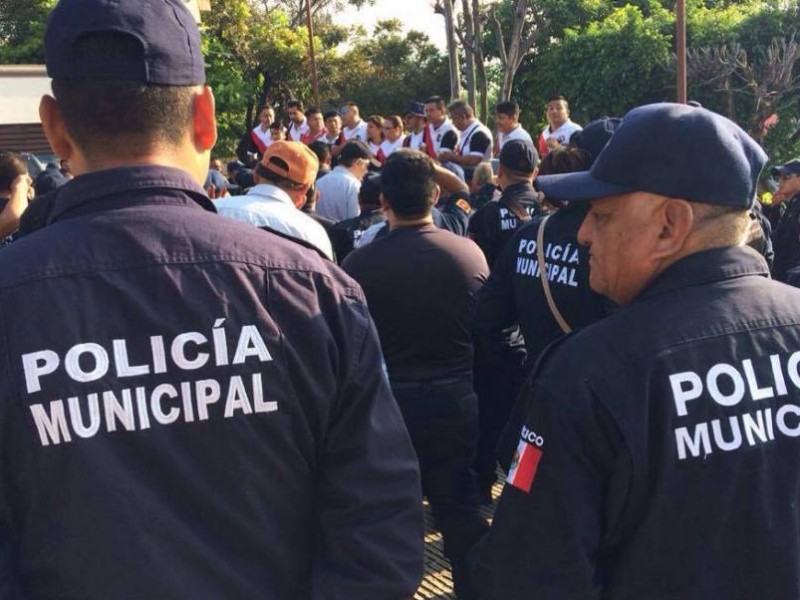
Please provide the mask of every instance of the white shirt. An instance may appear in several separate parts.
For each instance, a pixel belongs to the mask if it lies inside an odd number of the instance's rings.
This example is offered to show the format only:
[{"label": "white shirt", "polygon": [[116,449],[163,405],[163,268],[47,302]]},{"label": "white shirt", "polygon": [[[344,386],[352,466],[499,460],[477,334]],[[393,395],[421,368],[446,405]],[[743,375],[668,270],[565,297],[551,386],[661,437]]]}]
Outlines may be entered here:
[{"label": "white shirt", "polygon": [[309,130],[309,126],[306,119],[298,126],[293,120],[290,124],[287,130],[287,141],[301,141],[302,136],[306,134]]},{"label": "white shirt", "polygon": [[498,133],[498,147],[501,151],[507,141],[518,139],[527,141],[533,145],[533,141],[530,135],[519,123],[516,128],[506,134],[501,132]]},{"label": "white shirt", "polygon": [[309,242],[329,258],[333,260],[333,251],[329,237],[321,225],[295,207],[294,203],[284,190],[270,184],[259,184],[250,189],[246,195],[228,197],[216,201],[215,206],[219,214],[227,218],[251,224],[258,227],[265,226],[295,238]]},{"label": "white shirt", "polygon": [[373,225],[361,233],[361,236],[354,243],[354,248],[360,248],[373,242],[381,231],[388,226],[388,222],[384,221]]},{"label": "white shirt", "polygon": [[355,140],[361,141],[367,143],[368,139],[367,132],[367,125],[366,121],[361,120],[352,128],[344,126],[342,130],[346,141]]},{"label": "white shirt", "polygon": [[426,149],[424,140],[425,128],[424,128],[417,133],[412,132],[407,135],[409,142],[406,147],[424,152],[426,152]]},{"label": "white shirt", "polygon": [[[458,154],[462,156],[478,156],[486,160],[491,160],[493,153],[493,135],[489,129],[476,119],[460,134],[459,142],[456,149]],[[470,151],[470,144],[473,137],[477,132],[482,132],[488,137],[489,143],[487,148],[484,152]]]},{"label": "white shirt", "polygon": [[405,140],[405,136],[401,135],[396,141],[392,142],[388,140],[384,140],[380,146],[379,151],[378,157],[384,161],[393,153],[398,150],[402,148]]},{"label": "white shirt", "polygon": [[552,132],[549,126],[545,127],[541,135],[545,142],[551,138],[557,139],[562,146],[568,144],[571,137],[575,132],[583,130],[581,126],[569,120],[568,120],[557,129]]},{"label": "white shirt", "polygon": [[273,142],[271,135],[271,131],[268,127],[266,131],[261,129],[261,125],[257,125],[252,131],[252,135],[258,138],[263,145],[265,149],[269,147]]},{"label": "white shirt", "polygon": [[436,156],[442,151],[441,143],[445,135],[449,132],[454,132],[457,140],[459,136],[459,131],[448,118],[437,128],[431,122],[426,126],[430,129],[430,134]]},{"label": "white shirt", "polygon": [[319,179],[316,185],[320,196],[316,206],[316,213],[338,222],[358,216],[360,212],[358,197],[360,191],[361,183],[349,169],[339,164],[329,174]]}]

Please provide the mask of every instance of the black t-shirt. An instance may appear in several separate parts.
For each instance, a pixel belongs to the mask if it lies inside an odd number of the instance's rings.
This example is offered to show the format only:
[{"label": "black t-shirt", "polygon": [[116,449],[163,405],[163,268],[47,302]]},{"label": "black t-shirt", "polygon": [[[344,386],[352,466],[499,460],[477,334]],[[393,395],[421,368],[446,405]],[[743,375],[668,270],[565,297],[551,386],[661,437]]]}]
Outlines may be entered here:
[{"label": "black t-shirt", "polygon": [[358,281],[364,289],[369,308],[377,327],[390,378],[394,381],[418,381],[467,376],[472,374],[473,352],[471,328],[476,306],[476,294],[488,277],[488,267],[480,250],[473,242],[431,225],[398,228],[368,245],[352,252],[343,263],[344,270]]}]

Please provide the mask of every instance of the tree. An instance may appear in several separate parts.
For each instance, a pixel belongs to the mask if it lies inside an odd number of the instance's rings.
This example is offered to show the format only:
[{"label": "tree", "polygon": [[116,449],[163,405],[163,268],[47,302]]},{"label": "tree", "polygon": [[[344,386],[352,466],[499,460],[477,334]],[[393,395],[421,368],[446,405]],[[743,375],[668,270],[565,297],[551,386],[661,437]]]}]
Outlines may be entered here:
[{"label": "tree", "polygon": [[464,51],[467,66],[465,70],[468,88],[468,96],[470,104],[478,110],[480,120],[486,122],[488,115],[488,84],[486,66],[486,57],[484,51],[484,28],[487,18],[486,12],[482,8],[479,0],[462,0],[462,24],[463,34],[459,29],[455,30]]},{"label": "tree", "polygon": [[44,34],[49,13],[56,4],[56,0],[0,0],[0,64],[44,64]]},{"label": "tree", "polygon": [[312,17],[316,17],[329,11],[342,10],[346,5],[354,8],[359,9],[366,5],[374,4],[374,0],[258,0],[265,11],[279,10],[289,17],[290,27],[294,28],[302,26],[306,23],[306,9],[307,1],[311,3],[311,7]]},{"label": "tree", "polygon": [[459,63],[459,54],[457,50],[456,39],[456,27],[453,0],[436,0],[434,7],[434,12],[443,16],[446,33],[447,50],[449,62],[450,82],[450,99],[453,100],[461,96],[460,70]]},{"label": "tree", "polygon": [[[500,95],[501,101],[510,99],[515,76],[527,53],[538,40],[542,31],[547,28],[547,20],[540,8],[536,8],[531,0],[513,0],[512,9],[512,23],[508,39],[504,38],[503,25],[497,11],[497,5],[492,5],[489,14],[489,21],[493,28],[495,36],[499,58],[504,69]],[[523,35],[524,29],[529,16],[531,25],[527,34]]]},{"label": "tree", "polygon": [[402,114],[410,101],[421,101],[433,94],[446,96],[448,88],[448,61],[430,41],[426,35],[417,31],[402,32],[402,25],[397,19],[378,22],[371,35],[364,34],[356,37],[345,54],[323,60],[320,80],[326,83],[326,91],[332,105],[340,106],[344,101],[353,101],[370,113],[385,115]]},{"label": "tree", "polygon": [[[528,99],[535,106],[544,106],[546,99],[556,93],[562,93],[569,99],[572,116],[581,123],[602,116],[621,116],[636,105],[665,100],[671,95],[665,65],[671,52],[672,15],[664,9],[654,10],[648,18],[639,7],[629,5],[614,10],[605,17],[578,30],[566,30],[563,38],[527,63],[521,72],[517,95]],[[536,126],[543,125],[543,115],[536,113]]]}]

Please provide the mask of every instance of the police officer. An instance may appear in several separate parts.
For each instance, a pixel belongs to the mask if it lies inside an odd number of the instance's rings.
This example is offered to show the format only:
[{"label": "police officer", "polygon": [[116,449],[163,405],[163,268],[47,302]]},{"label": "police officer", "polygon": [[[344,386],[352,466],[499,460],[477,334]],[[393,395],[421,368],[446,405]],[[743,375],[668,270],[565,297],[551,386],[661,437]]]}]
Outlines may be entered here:
[{"label": "police officer", "polygon": [[776,228],[773,234],[774,254],[773,276],[779,280],[785,280],[790,269],[800,266],[800,159],[794,159],[786,164],[772,169],[773,175],[779,178],[779,186],[773,198],[773,205],[783,203],[785,208]]},{"label": "police officer", "polygon": [[589,172],[541,178],[539,184],[547,196],[590,201],[590,211],[580,230],[579,240],[590,247],[592,288],[623,306],[617,313],[565,339],[543,358],[530,393],[532,403],[487,545],[488,571],[486,598],[619,598],[693,600],[703,598],[793,600],[800,594],[800,543],[795,526],[800,518],[800,374],[800,292],[770,280],[764,259],[744,245],[758,177],[767,159],[760,147],[733,122],[700,107],[657,103],[631,110]]},{"label": "police officer", "polygon": [[[525,373],[519,363],[525,359],[529,369],[548,345],[563,335],[603,318],[607,313],[608,301],[589,288],[589,257],[587,248],[578,243],[577,232],[586,214],[586,203],[578,202],[564,205],[548,217],[539,217],[521,227],[505,247],[496,261],[489,280],[481,291],[475,326],[478,345],[489,364],[483,377],[479,378],[481,407],[481,441],[479,447],[477,468],[484,493],[494,483],[495,455],[507,469],[517,443],[519,428],[527,410],[523,400],[511,412]],[[588,149],[570,146],[560,146],[549,153],[541,162],[542,173],[549,175],[589,169],[594,151],[597,155],[611,137],[620,120],[605,118],[590,123],[581,133]],[[518,326],[525,342],[521,352],[514,334]],[[505,427],[506,433],[501,442],[500,435]]]},{"label": "police officer", "polygon": [[468,550],[489,528],[479,512],[477,491],[472,466],[477,441],[478,409],[472,378],[472,343],[470,328],[475,306],[475,296],[489,273],[483,254],[471,241],[435,226],[430,210],[438,194],[434,160],[419,151],[401,148],[387,159],[381,178],[381,201],[392,231],[368,246],[352,251],[342,267],[362,285],[377,326],[392,388],[407,424],[421,467],[423,487],[444,540],[444,551],[451,564],[455,591],[458,599],[471,600],[475,597],[467,567]]},{"label": "police officer", "polygon": [[359,216],[339,222],[331,226],[328,231],[336,255],[339,262],[343,261],[346,257],[356,246],[363,232],[378,223],[383,223],[385,219],[380,203],[380,173],[368,173],[362,181],[359,193],[359,204],[361,212]]},{"label": "police officer", "polygon": [[488,264],[492,266],[503,247],[510,240],[517,228],[541,212],[536,202],[537,194],[532,183],[536,175],[539,159],[533,144],[523,140],[512,140],[505,144],[500,154],[497,178],[497,183],[503,193],[497,202],[489,202],[471,216],[468,228],[468,236],[476,242],[485,254]]},{"label": "police officer", "polygon": [[45,40],[47,66],[55,93],[40,102],[44,128],[54,151],[70,161],[77,177],[60,188],[46,225],[0,252],[0,347],[0,436],[2,471],[0,487],[0,597],[35,599],[66,597],[88,599],[195,598],[405,598],[414,593],[422,572],[423,526],[416,458],[383,372],[380,348],[360,288],[334,265],[289,240],[216,215],[202,188],[216,134],[213,96],[205,81],[199,31],[181,0],[61,0],[50,17]]}]

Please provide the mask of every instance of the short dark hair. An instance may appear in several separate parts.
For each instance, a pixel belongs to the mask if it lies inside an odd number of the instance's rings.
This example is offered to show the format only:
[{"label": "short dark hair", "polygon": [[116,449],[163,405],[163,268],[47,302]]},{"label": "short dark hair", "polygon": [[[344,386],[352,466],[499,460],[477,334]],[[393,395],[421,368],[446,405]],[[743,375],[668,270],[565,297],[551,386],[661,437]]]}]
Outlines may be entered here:
[{"label": "short dark hair", "polygon": [[309,143],[309,148],[317,157],[320,163],[321,164],[325,163],[330,157],[331,153],[330,146],[319,140]]},{"label": "short dark hair", "polygon": [[506,116],[518,118],[520,113],[520,108],[518,104],[514,101],[502,101],[496,104],[495,111],[496,114],[508,115]]},{"label": "short dark hair", "polygon": [[560,95],[554,95],[547,99],[546,104],[549,104],[550,102],[557,101],[563,101],[568,108],[569,104],[567,98],[563,95],[558,94]]},{"label": "short dark hair", "polygon": [[360,205],[378,207],[380,206],[381,180],[381,176],[377,173],[368,173],[362,181],[358,197]]},{"label": "short dark hair", "polygon": [[381,173],[381,191],[388,204],[395,213],[406,218],[412,218],[426,216],[431,212],[436,185],[435,178],[436,171],[434,162],[425,154],[416,150],[404,148],[396,151],[390,155],[385,164]]},{"label": "short dark hair", "polygon": [[[280,188],[291,191],[302,189],[305,185],[303,184],[295,182],[276,173],[266,168],[260,161],[255,167],[254,172],[262,179],[266,180]],[[283,168],[288,168],[288,165],[278,157],[271,157],[270,160],[278,164]]]},{"label": "short dark hair", "polygon": [[319,114],[321,113],[320,109],[313,107],[305,111],[305,115],[307,118],[313,116],[311,115]]},{"label": "short dark hair", "polygon": [[270,127],[270,130],[282,130],[285,128],[283,122],[280,120],[276,120],[271,123]]},{"label": "short dark hair", "polygon": [[444,99],[440,96],[432,96],[425,100],[424,104],[435,104],[438,109],[445,109],[445,103]]},{"label": "short dark hair", "polygon": [[472,107],[465,101],[460,99],[454,101],[448,106],[448,110],[452,113],[454,112],[462,114],[466,117],[470,118],[474,116],[474,111]]},{"label": "short dark hair", "polygon": [[326,121],[331,118],[340,116],[338,111],[334,110],[329,110],[325,112],[323,116],[325,121]]},{"label": "short dark hair", "polygon": [[10,190],[12,183],[18,176],[26,174],[28,172],[26,163],[22,157],[16,153],[4,151],[0,151],[0,190]]},{"label": "short dark hair", "polygon": [[292,99],[294,100],[289,100],[287,103],[287,110],[290,109],[295,108],[301,111],[305,110],[304,109],[303,102],[300,100]]},{"label": "short dark hair", "polygon": [[272,105],[268,103],[265,104],[260,107],[259,112],[259,114],[265,110],[272,110],[274,113],[274,109]]},{"label": "short dark hair", "polygon": [[[52,90],[57,100],[66,128],[82,151],[89,155],[124,154],[131,151],[151,148],[158,143],[178,144],[186,134],[192,119],[193,96],[195,92],[194,87],[153,85],[127,80],[59,79],[52,80]],[[141,55],[141,45],[125,35],[112,32],[99,32],[82,36],[73,46],[76,59],[100,54],[124,60]]]},{"label": "short dark hair", "polygon": [[372,156],[370,149],[365,143],[359,140],[348,140],[343,146],[339,156],[339,163],[341,166],[350,167],[354,165],[357,160],[369,160]]},{"label": "short dark hair", "polygon": [[539,165],[539,175],[552,175],[576,172],[581,171],[587,171],[590,167],[592,162],[592,158],[590,154],[584,150],[577,147],[559,145],[543,157]]}]

